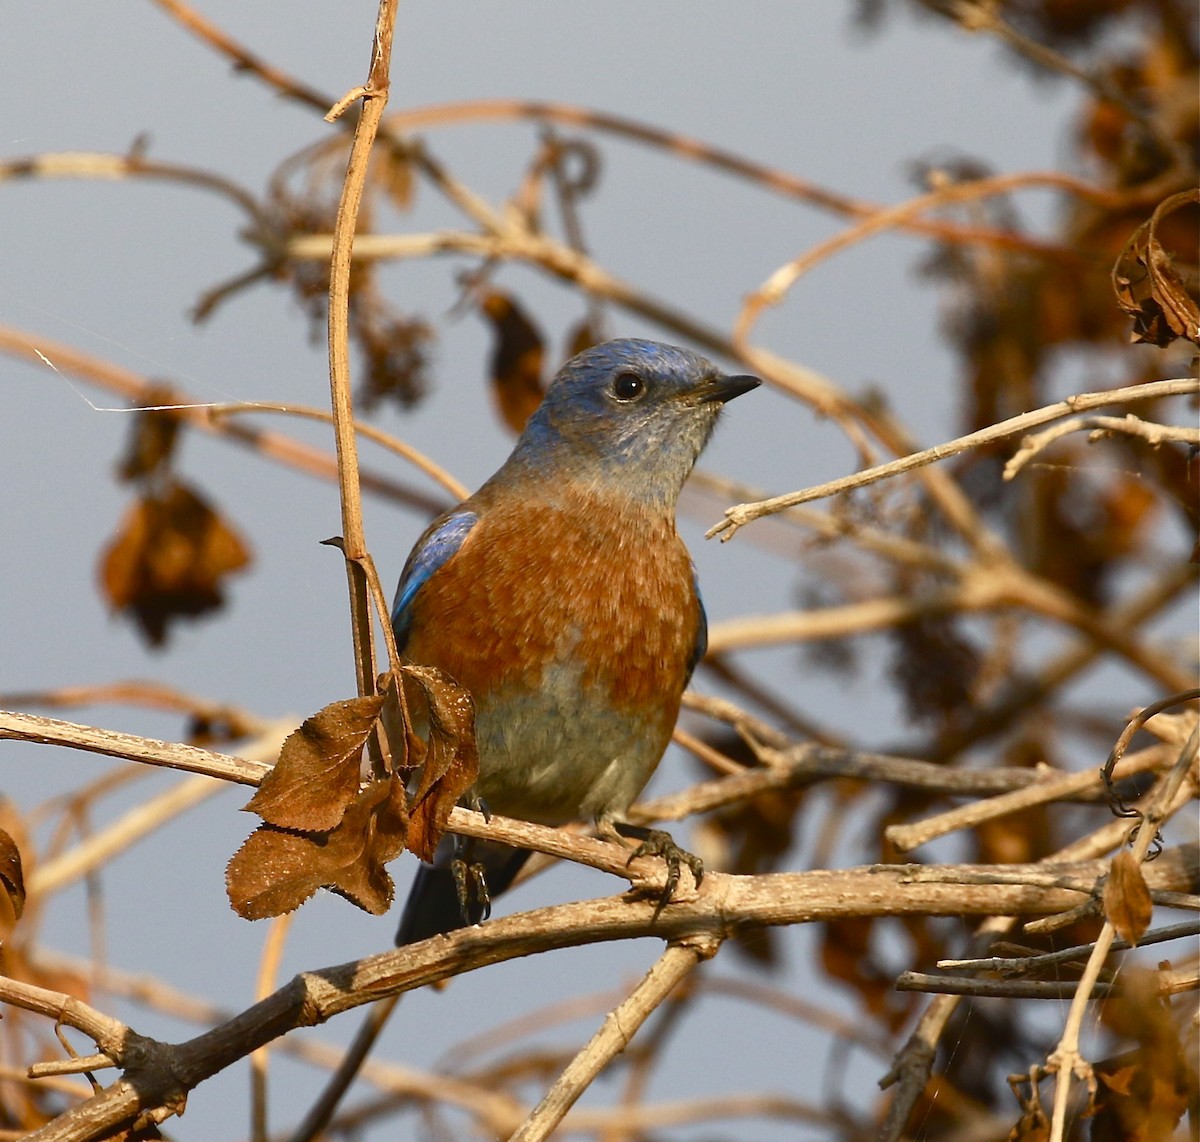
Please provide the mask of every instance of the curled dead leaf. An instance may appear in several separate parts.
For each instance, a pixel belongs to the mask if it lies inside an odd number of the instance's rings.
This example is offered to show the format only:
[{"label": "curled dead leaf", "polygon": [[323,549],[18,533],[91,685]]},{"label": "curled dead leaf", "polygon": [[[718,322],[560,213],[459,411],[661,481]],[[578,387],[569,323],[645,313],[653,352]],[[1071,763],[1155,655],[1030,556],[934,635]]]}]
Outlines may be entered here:
[{"label": "curled dead leaf", "polygon": [[361,762],[363,747],[376,724],[384,702],[383,695],[370,695],[331,703],[307,719],[284,742],[278,761],[245,807],[278,828],[308,832],[327,832],[335,828],[356,796],[362,779]]},{"label": "curled dead leaf", "polygon": [[113,610],[130,614],[152,646],[163,645],[169,623],[183,617],[196,617],[223,605],[223,579],[248,564],[251,557],[245,541],[198,492],[173,479],[164,487],[144,494],[131,505],[102,556],[99,570],[101,587]]},{"label": "curled dead leaf", "polygon": [[[1200,203],[1200,190],[1191,189],[1171,196],[1159,204],[1148,221],[1136,230],[1123,249],[1112,270],[1112,281],[1119,306],[1134,319],[1132,341],[1165,346],[1181,336],[1200,344],[1200,300],[1197,296],[1198,278],[1197,255],[1197,207]],[[1163,241],[1163,223],[1172,215],[1178,234]]]},{"label": "curled dead leaf", "polygon": [[421,774],[412,799],[410,826],[407,847],[424,860],[432,860],[434,850],[444,832],[451,811],[460,798],[474,783],[478,774],[478,755],[475,736],[475,709],[470,693],[437,668],[408,664],[401,669],[426,706],[429,741]]},{"label": "curled dead leaf", "polygon": [[6,941],[16,923],[22,915],[26,899],[21,854],[16,842],[7,831],[0,830],[0,943]]},{"label": "curled dead leaf", "polygon": [[538,329],[512,295],[491,289],[480,300],[481,313],[493,324],[494,346],[490,365],[493,394],[502,417],[513,433],[521,433],[528,419],[540,404],[545,390],[543,381],[544,341]]},{"label": "curled dead leaf", "polygon": [[1112,924],[1118,935],[1132,945],[1136,945],[1149,926],[1153,907],[1151,896],[1139,863],[1129,849],[1123,849],[1113,861],[1110,873],[1104,885],[1102,900],[1105,917]]}]

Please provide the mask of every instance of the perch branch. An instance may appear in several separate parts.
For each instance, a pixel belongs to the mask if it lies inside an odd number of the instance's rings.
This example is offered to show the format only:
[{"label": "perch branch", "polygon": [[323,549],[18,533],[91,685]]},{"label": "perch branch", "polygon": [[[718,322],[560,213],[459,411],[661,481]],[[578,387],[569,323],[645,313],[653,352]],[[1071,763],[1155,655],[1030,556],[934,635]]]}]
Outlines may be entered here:
[{"label": "perch branch", "polygon": [[[508,917],[353,962],[304,973],[226,1023],[177,1046],[142,1040],[137,1060],[119,1081],[30,1135],[27,1142],[92,1142],[142,1114],[157,1121],[178,1110],[186,1092],[258,1047],[299,1026],[318,1025],[340,1012],[493,963],[565,947],[647,936],[672,941],[720,939],[741,925],[802,923],[846,916],[1043,914],[1060,910],[1078,897],[1076,891],[1018,884],[940,884],[912,882],[903,867],[879,867],[742,877],[711,873],[699,891],[684,894],[659,913],[653,901],[613,897],[567,904]],[[1167,851],[1146,870],[1151,890],[1191,889],[1200,873],[1200,856],[1195,845]],[[0,981],[0,998],[58,1019],[68,998]],[[1105,861],[1062,865],[1009,866],[1006,871],[1018,877],[1023,868],[1039,877],[1050,875],[1078,882],[1094,881],[1108,866]],[[80,1015],[68,1024],[110,1038],[117,1021]],[[522,823],[509,823],[501,835],[509,844],[534,832],[555,833]],[[480,817],[481,832],[490,828]]]}]

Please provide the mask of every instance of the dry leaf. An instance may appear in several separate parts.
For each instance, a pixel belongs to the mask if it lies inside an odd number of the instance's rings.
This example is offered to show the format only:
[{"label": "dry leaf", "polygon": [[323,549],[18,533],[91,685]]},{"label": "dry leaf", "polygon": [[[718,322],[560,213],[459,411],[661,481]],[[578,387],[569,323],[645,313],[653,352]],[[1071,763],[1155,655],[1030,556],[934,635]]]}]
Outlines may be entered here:
[{"label": "dry leaf", "polygon": [[25,891],[21,857],[17,844],[7,831],[0,830],[0,905],[0,943],[6,941],[17,921],[21,917],[25,903]]},{"label": "dry leaf", "polygon": [[406,409],[413,407],[423,396],[427,387],[428,347],[434,336],[434,331],[424,319],[395,313],[374,298],[358,297],[351,307],[351,335],[363,358],[363,378],[356,395],[364,411],[371,412],[386,400]]},{"label": "dry leaf", "polygon": [[962,631],[961,624],[954,616],[946,614],[925,614],[913,620],[896,625],[889,632],[894,647],[890,671],[905,699],[907,715],[911,721],[946,722],[972,704],[973,688],[981,668],[981,658],[978,650]]},{"label": "dry leaf", "polygon": [[1135,946],[1150,924],[1153,905],[1140,865],[1129,849],[1123,849],[1113,860],[1111,871],[1104,885],[1102,900],[1105,917],[1112,924],[1118,935]]},{"label": "dry leaf", "polygon": [[371,695],[331,703],[309,718],[285,740],[278,761],[244,809],[260,814],[264,821],[279,828],[309,832],[326,832],[336,827],[356,795],[361,781],[361,758],[364,745],[378,718],[384,702],[383,695]]},{"label": "dry leaf", "polygon": [[378,139],[373,155],[373,176],[383,188],[395,207],[403,212],[412,208],[416,184],[408,149],[394,139]]},{"label": "dry leaf", "polygon": [[1040,1103],[1036,1101],[1027,1107],[1008,1135],[1008,1142],[1049,1142],[1051,1125]]},{"label": "dry leaf", "polygon": [[904,1000],[896,994],[891,973],[883,971],[870,953],[876,926],[873,918],[849,916],[825,922],[820,948],[821,966],[827,975],[846,984],[855,990],[869,1014],[894,1030],[904,1018]]},{"label": "dry leaf", "polygon": [[[1192,189],[1171,196],[1158,205],[1150,219],[1135,231],[1112,269],[1112,280],[1119,306],[1135,320],[1131,340],[1165,346],[1181,336],[1200,344],[1200,303],[1195,296],[1197,285],[1196,251],[1198,246],[1196,231],[1195,206],[1200,203],[1200,190]],[[1160,240],[1160,226],[1167,217],[1179,211],[1186,211],[1182,242],[1170,242],[1169,251]]]},{"label": "dry leaf", "polygon": [[1115,1058],[1095,1063],[1094,1072],[1098,1081],[1096,1097],[1092,1109],[1091,1142],[1160,1142],[1171,1137],[1176,1126],[1188,1108],[1188,1066],[1177,1052],[1174,1060],[1161,1058],[1163,1052],[1139,1048]]},{"label": "dry leaf", "polygon": [[299,833],[264,824],[249,837],[228,864],[226,875],[227,892],[233,909],[245,919],[260,919],[290,912],[310,898],[319,887],[327,887],[374,915],[384,914],[392,903],[394,887],[384,865],[403,850],[406,831],[406,794],[401,780],[392,777],[374,781],[353,800],[335,829],[324,833]]},{"label": "dry leaf", "polygon": [[539,331],[514,298],[500,291],[493,290],[486,293],[480,301],[481,312],[489,319],[493,327],[495,340],[491,363],[491,379],[493,391],[500,412],[509,429],[518,434],[523,430],[528,419],[540,404],[544,393],[543,379],[544,343]]},{"label": "dry leaf", "polygon": [[178,399],[169,385],[150,385],[142,394],[138,402],[144,407],[133,419],[132,428],[124,454],[118,463],[117,474],[122,481],[138,480],[167,468],[173,455],[181,422],[177,411],[157,410],[151,406],[176,404]]},{"label": "dry leaf", "polygon": [[478,773],[478,756],[475,737],[475,709],[470,694],[441,671],[432,667],[405,665],[402,669],[406,678],[412,681],[425,700],[428,710],[429,741],[419,782],[412,800],[408,847],[422,859],[432,861],[434,850],[444,832],[449,815],[459,798],[473,785]]},{"label": "dry leaf", "polygon": [[170,481],[164,488],[143,495],[128,509],[112,541],[104,552],[99,569],[101,586],[112,608],[133,617],[152,646],[163,644],[169,623],[181,617],[195,617],[223,605],[222,582],[227,575],[245,567],[251,559],[246,543],[197,492],[177,481]]}]

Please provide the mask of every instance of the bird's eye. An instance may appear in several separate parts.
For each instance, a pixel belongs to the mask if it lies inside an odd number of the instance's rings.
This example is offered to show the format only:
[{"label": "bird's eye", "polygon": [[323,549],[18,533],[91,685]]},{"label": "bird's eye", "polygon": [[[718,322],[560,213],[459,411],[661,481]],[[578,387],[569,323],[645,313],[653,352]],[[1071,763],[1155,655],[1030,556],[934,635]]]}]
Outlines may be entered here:
[{"label": "bird's eye", "polygon": [[621,401],[634,401],[643,395],[646,389],[645,381],[639,376],[629,373],[624,373],[617,376],[613,382],[612,389],[614,396]]}]

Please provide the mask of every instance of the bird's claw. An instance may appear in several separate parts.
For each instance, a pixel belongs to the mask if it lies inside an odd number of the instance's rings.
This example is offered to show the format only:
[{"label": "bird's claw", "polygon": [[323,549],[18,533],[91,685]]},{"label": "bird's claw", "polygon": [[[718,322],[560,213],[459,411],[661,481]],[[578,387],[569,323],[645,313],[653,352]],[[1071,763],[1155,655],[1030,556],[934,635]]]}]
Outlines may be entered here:
[{"label": "bird's claw", "polygon": [[702,882],[704,874],[703,860],[680,847],[666,831],[639,827],[622,823],[615,826],[617,832],[624,836],[641,840],[627,860],[627,865],[644,856],[661,856],[667,867],[667,876],[664,888],[657,901],[654,913],[654,920],[672,900],[680,879],[681,867],[687,865],[697,887]]},{"label": "bird's claw", "polygon": [[491,900],[486,880],[484,864],[477,862],[470,862],[460,856],[451,860],[450,866],[457,890],[458,900],[463,919],[468,926],[480,923],[491,917]]}]

